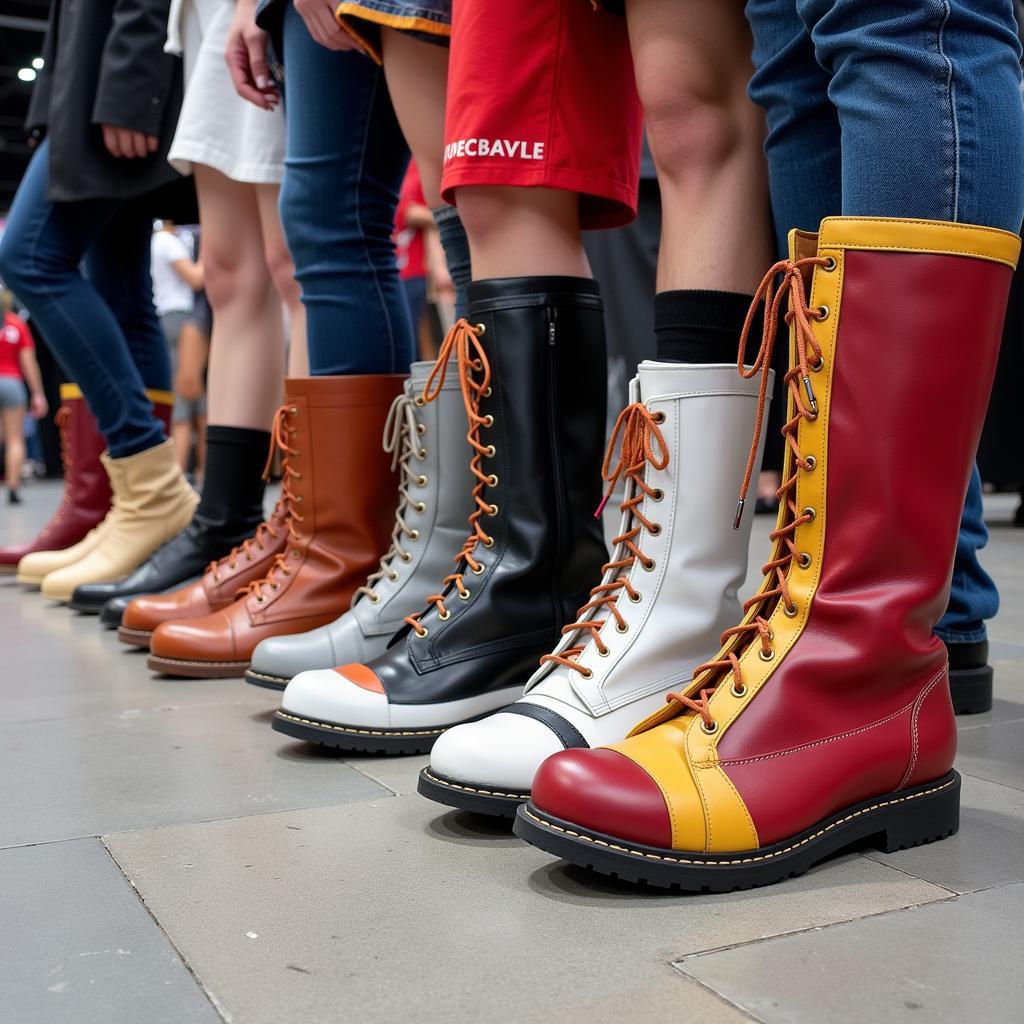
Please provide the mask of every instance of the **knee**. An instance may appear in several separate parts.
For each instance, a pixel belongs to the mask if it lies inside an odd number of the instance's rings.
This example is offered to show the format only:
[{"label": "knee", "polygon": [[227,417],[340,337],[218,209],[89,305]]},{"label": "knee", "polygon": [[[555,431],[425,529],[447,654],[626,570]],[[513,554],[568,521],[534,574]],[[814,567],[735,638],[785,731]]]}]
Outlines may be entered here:
[{"label": "knee", "polygon": [[264,250],[265,261],[272,281],[277,292],[288,304],[298,299],[298,287],[295,277],[295,266],[290,252],[282,236],[277,241],[268,243]]},{"label": "knee", "polygon": [[33,289],[30,282],[34,276],[31,271],[23,248],[17,244],[15,239],[11,236],[5,236],[0,242],[0,277],[13,292],[23,301],[27,301]]},{"label": "knee", "polygon": [[491,241],[500,244],[509,237],[510,229],[520,224],[531,213],[525,200],[530,198],[524,189],[484,186],[465,186],[456,190],[458,215],[473,248],[487,246]]},{"label": "knee", "polygon": [[638,70],[637,80],[651,150],[661,181],[671,183],[714,174],[722,165],[744,148],[752,145],[760,149],[763,139],[761,114],[746,95],[747,69],[721,65],[699,53],[691,53],[688,59],[660,65],[656,62]]},{"label": "knee", "polygon": [[240,301],[261,301],[267,284],[265,270],[261,273],[262,253],[257,252],[255,260],[252,253],[240,249],[233,250],[204,244],[202,255],[205,288],[210,304],[215,311]]}]

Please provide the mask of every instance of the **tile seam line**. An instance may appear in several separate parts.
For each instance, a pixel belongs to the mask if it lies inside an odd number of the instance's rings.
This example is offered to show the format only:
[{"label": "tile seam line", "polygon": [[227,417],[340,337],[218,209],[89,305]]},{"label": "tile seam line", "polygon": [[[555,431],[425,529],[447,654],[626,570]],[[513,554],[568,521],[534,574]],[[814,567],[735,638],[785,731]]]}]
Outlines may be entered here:
[{"label": "tile seam line", "polygon": [[[702,958],[710,955],[814,932],[821,932],[868,920],[910,912],[926,907],[957,902],[964,895],[949,890],[945,887],[914,876],[907,876],[919,881],[923,881],[946,893],[946,895],[926,902],[892,908],[838,921],[789,930],[687,954],[670,961],[672,967],[691,977],[684,965],[688,962]],[[1000,888],[997,885],[988,888]]]},{"label": "tile seam line", "polygon": [[745,1008],[734,1002],[722,993],[713,988],[705,982],[681,969],[676,961],[668,964],[673,973],[680,975],[714,997],[718,1001],[728,1008],[733,1010],[746,1020],[758,1024],[765,1024],[764,1019],[756,1016]]},{"label": "tile seam line", "polygon": [[174,951],[196,986],[209,1003],[219,1018],[227,1024],[232,1024],[233,1017],[204,982],[182,950],[178,946],[149,906],[141,893],[124,870],[102,836],[96,838],[118,872],[124,879],[149,918]]}]

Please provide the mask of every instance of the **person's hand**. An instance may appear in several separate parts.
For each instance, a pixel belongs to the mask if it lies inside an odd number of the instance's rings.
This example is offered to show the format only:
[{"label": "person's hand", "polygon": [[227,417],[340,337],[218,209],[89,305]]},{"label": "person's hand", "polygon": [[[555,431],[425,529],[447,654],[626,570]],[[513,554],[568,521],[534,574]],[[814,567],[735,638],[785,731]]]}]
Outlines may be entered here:
[{"label": "person's hand", "polygon": [[334,14],[337,4],[334,0],[294,0],[295,9],[303,19],[313,39],[325,48],[336,51],[361,50],[360,44],[338,24]]},{"label": "person's hand", "polygon": [[48,411],[48,403],[44,394],[40,392],[31,395],[29,410],[32,417],[38,420],[44,419]]},{"label": "person's hand", "polygon": [[280,94],[270,74],[267,58],[267,33],[258,27],[255,20],[256,6],[254,0],[241,0],[237,4],[229,31],[225,52],[225,57],[235,90],[244,99],[265,110],[274,110],[280,101]]},{"label": "person's hand", "polygon": [[109,153],[116,158],[143,158],[155,152],[158,148],[159,140],[157,136],[152,135],[111,125],[101,125],[104,144]]}]

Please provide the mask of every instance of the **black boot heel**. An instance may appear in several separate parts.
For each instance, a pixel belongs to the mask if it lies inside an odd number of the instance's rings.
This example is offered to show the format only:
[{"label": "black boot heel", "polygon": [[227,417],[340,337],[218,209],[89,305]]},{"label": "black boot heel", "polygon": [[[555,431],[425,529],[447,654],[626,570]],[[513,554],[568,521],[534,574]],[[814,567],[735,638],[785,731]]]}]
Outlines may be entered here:
[{"label": "black boot heel", "polygon": [[991,710],[993,699],[993,685],[994,671],[990,665],[984,665],[976,668],[950,669],[950,690],[955,714],[970,714],[983,713]]},{"label": "black boot heel", "polygon": [[957,832],[959,827],[961,776],[952,771],[949,776],[929,786],[921,787],[909,792],[904,798],[894,797],[891,805],[883,811],[884,829],[877,834],[875,845],[884,852],[889,853],[939,840]]}]

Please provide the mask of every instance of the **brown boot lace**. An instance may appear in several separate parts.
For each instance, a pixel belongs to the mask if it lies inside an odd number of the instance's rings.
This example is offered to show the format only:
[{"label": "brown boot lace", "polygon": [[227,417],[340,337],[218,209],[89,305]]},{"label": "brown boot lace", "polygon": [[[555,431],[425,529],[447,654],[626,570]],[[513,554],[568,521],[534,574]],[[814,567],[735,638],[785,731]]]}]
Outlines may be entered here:
[{"label": "brown boot lace", "polygon": [[[649,487],[644,478],[647,464],[658,470],[664,470],[669,462],[668,448],[659,426],[664,420],[664,413],[652,414],[643,403],[629,404],[620,414],[611,435],[602,468],[602,476],[608,483],[608,489],[595,515],[599,517],[622,474],[633,487],[633,495],[620,503],[620,511],[628,516],[627,530],[613,539],[613,553],[622,549],[622,557],[605,564],[602,569],[602,580],[610,571],[616,575],[592,589],[589,602],[579,609],[577,621],[564,627],[561,632],[563,636],[579,631],[589,631],[591,637],[581,636],[582,641],[557,654],[546,654],[540,660],[541,665],[549,662],[578,672],[587,680],[593,675],[591,670],[579,664],[578,659],[592,640],[602,657],[609,653],[599,633],[610,615],[616,620],[616,629],[624,634],[629,628],[616,604],[623,590],[632,602],[640,601],[640,596],[629,580],[630,569],[637,560],[648,572],[654,568],[654,562],[639,548],[638,539],[643,529],[654,535],[660,533],[660,525],[650,522],[639,510],[646,497],[661,501],[661,489]],[[621,450],[614,471],[611,464],[617,444]],[[603,609],[605,617],[597,618]]]},{"label": "brown boot lace", "polygon": [[415,409],[424,404],[424,398],[413,398],[401,393],[394,400],[387,416],[384,430],[383,451],[392,454],[391,469],[400,473],[399,491],[400,499],[396,512],[390,547],[380,560],[378,570],[369,576],[365,584],[357,589],[356,596],[365,595],[375,604],[381,600],[374,586],[385,577],[393,582],[398,580],[400,574],[390,566],[396,557],[406,564],[412,561],[412,553],[403,547],[402,541],[405,536],[414,541],[420,537],[420,531],[406,524],[403,514],[410,508],[419,513],[426,511],[426,503],[412,497],[408,489],[414,486],[427,486],[427,476],[416,472],[411,464],[413,458],[424,459],[427,453],[416,440],[425,433],[426,427],[416,419]]},{"label": "brown boot lace", "polygon": [[[288,417],[297,414],[297,408],[285,404],[276,411],[271,433],[272,440],[264,473],[264,480],[269,477],[275,451],[279,450],[283,453],[282,466],[282,490],[278,505],[289,540],[299,541],[303,537],[297,526],[305,520],[295,507],[302,502],[302,496],[294,493],[290,486],[291,481],[301,479],[303,475],[291,464],[291,460],[299,455],[299,451],[289,444],[289,439],[296,434],[297,430],[288,426]],[[268,585],[272,591],[278,591],[282,585],[276,579],[278,574],[287,577],[293,575],[287,566],[288,551],[276,555],[265,577],[251,582],[246,588],[240,590],[236,596],[254,596],[259,604],[268,600],[262,588]]]},{"label": "brown boot lace", "polygon": [[[493,415],[479,415],[480,401],[490,395],[491,368],[480,339],[486,329],[483,324],[472,325],[463,318],[455,323],[443,342],[436,361],[424,387],[422,401],[429,402],[437,399],[443,385],[452,353],[456,356],[462,395],[469,426],[467,440],[474,453],[469,466],[477,481],[472,493],[476,507],[469,517],[470,534],[454,560],[457,566],[464,564],[475,575],[481,575],[486,568],[473,557],[479,543],[490,549],[495,540],[485,532],[480,521],[484,516],[493,517],[498,514],[498,506],[485,501],[483,497],[484,488],[498,485],[498,475],[483,473],[482,459],[495,457],[495,446],[481,444],[480,431],[493,425]],[[433,604],[442,620],[447,620],[452,614],[445,604],[445,593],[453,583],[461,600],[468,600],[471,593],[464,583],[464,570],[448,575],[442,582],[441,592],[427,597],[425,611],[406,617],[405,622],[414,629],[418,637],[426,637],[429,630],[418,621]]]},{"label": "brown boot lace", "polygon": [[[743,605],[744,617],[756,609],[758,613],[750,620],[727,630],[721,636],[723,655],[694,669],[692,679],[707,674],[696,700],[679,693],[669,693],[666,699],[700,715],[705,733],[714,733],[718,727],[709,710],[708,703],[717,686],[732,672],[732,690],[738,698],[746,693],[738,660],[751,642],[759,642],[761,659],[768,661],[774,657],[773,636],[768,620],[780,599],[788,616],[799,612],[791,600],[787,581],[788,569],[795,558],[801,558],[793,538],[798,527],[814,519],[814,509],[798,509],[795,502],[798,470],[809,471],[817,464],[812,457],[803,457],[796,440],[800,420],[814,420],[819,413],[809,373],[820,371],[824,365],[821,349],[813,335],[811,320],[827,317],[828,310],[808,308],[802,272],[807,267],[835,265],[831,258],[813,257],[793,261],[783,260],[771,267],[757,289],[739,341],[738,370],[746,378],[762,373],[754,433],[733,527],[738,528],[753,471],[763,425],[772,354],[777,333],[778,315],[784,296],[790,300],[785,323],[794,325],[796,362],[783,377],[796,413],[781,429],[791,453],[782,484],[776,492],[781,504],[779,525],[770,535],[773,557],[761,568],[765,578],[759,591]],[[762,299],[766,303],[761,346],[749,370],[744,367],[743,361],[752,320]],[[783,278],[776,288],[775,278],[781,274]]]}]

